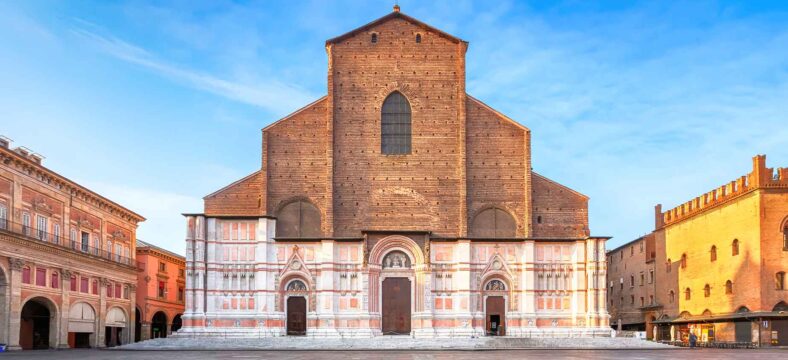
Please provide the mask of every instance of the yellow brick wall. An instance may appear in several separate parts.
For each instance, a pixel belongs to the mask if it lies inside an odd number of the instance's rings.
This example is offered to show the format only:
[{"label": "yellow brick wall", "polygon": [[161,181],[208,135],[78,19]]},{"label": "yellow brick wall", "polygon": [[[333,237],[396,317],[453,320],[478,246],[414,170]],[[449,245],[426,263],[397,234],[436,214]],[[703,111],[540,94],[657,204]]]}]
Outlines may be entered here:
[{"label": "yellow brick wall", "polygon": [[[701,315],[706,308],[715,314],[735,312],[740,306],[746,306],[753,311],[761,310],[759,303],[761,284],[759,273],[761,254],[759,227],[760,197],[756,191],[714,209],[710,209],[691,218],[669,226],[665,230],[665,254],[674,264],[672,271],[678,271],[678,281],[676,292],[680,312],[687,311],[692,315]],[[732,256],[732,243],[735,238],[739,240],[739,255]],[[725,284],[727,280],[733,281],[733,294],[729,295],[725,294]],[[717,260],[712,262],[709,257],[712,244],[717,246]],[[687,267],[682,269],[679,265],[681,255],[687,253]],[[708,283],[711,287],[710,297],[704,297],[704,285]],[[685,300],[684,290],[689,287],[692,291],[691,300]]]}]

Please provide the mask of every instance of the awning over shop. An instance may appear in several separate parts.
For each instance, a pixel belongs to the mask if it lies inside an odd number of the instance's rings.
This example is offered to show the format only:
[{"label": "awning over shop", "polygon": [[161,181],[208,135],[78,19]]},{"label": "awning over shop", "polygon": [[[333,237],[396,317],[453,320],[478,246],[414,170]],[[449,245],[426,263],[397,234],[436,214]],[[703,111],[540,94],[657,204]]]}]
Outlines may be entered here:
[{"label": "awning over shop", "polygon": [[771,311],[769,312],[763,311],[757,312],[746,312],[729,314],[697,316],[660,319],[653,321],[652,324],[685,324],[692,323],[715,322],[721,322],[743,320],[762,319],[760,318],[771,319],[788,319],[788,313],[784,311]]}]

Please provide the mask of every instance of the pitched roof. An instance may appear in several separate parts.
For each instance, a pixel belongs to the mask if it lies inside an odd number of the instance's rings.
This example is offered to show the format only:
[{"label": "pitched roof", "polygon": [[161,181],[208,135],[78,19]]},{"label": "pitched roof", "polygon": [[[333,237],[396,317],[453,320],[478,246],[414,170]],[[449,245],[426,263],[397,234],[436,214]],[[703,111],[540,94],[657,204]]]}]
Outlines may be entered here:
[{"label": "pitched roof", "polygon": [[405,20],[428,31],[433,32],[455,43],[467,43],[467,42],[454,36],[442,31],[423,22],[407,15],[399,11],[397,7],[393,12],[392,12],[367,24],[341,35],[325,41],[327,45],[342,41],[359,33],[369,30],[369,29],[393,19],[397,18]]},{"label": "pitched roof", "polygon": [[567,190],[570,192],[575,194],[585,199],[585,200],[589,200],[588,196],[568,187],[550,179],[533,171],[532,172],[532,176],[535,176],[555,185]]},{"label": "pitched roof", "polygon": [[258,170],[254,172],[228,185],[210,194],[203,197],[203,199],[207,199],[211,197],[215,196],[224,191],[248,180],[253,177],[257,175],[262,171]]}]

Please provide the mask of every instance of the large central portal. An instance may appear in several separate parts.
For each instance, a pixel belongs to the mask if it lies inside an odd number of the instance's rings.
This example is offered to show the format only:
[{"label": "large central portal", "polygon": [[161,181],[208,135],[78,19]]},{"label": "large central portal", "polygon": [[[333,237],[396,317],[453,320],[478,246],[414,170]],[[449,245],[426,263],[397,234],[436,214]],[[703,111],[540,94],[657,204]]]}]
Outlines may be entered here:
[{"label": "large central portal", "polygon": [[382,301],[382,334],[387,335],[410,334],[411,328],[411,288],[409,278],[387,278],[383,280]]}]

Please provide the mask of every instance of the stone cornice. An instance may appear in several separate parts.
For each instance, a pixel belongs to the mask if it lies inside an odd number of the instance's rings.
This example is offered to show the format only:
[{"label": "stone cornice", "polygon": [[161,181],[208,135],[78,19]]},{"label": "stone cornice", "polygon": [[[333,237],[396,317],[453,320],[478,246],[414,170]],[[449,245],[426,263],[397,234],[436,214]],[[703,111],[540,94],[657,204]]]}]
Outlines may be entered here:
[{"label": "stone cornice", "polygon": [[185,257],[179,256],[177,257],[170,254],[165,253],[149,246],[138,246],[136,250],[138,256],[141,255],[148,255],[183,266],[185,266]]},{"label": "stone cornice", "polygon": [[5,241],[15,246],[24,247],[37,251],[51,254],[58,257],[70,259],[76,262],[93,261],[98,267],[105,268],[109,268],[121,271],[127,271],[136,276],[136,265],[128,265],[119,263],[96,256],[91,255],[86,253],[76,252],[62,246],[18,237],[0,230],[0,241]]},{"label": "stone cornice", "polygon": [[11,167],[23,174],[42,183],[60,190],[65,194],[81,199],[89,204],[95,205],[113,215],[135,224],[145,220],[144,217],[98,194],[55,172],[20,155],[10,149],[0,147],[0,162],[6,166]]}]

